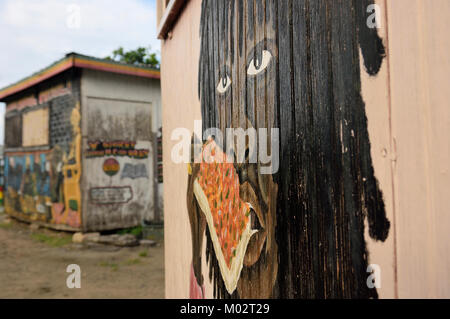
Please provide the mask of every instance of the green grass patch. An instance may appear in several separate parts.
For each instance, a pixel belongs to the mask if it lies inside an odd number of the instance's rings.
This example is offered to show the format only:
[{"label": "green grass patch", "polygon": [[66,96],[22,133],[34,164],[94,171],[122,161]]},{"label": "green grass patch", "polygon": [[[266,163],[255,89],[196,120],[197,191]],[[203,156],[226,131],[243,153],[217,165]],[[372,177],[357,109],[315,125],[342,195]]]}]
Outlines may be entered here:
[{"label": "green grass patch", "polygon": [[54,236],[48,235],[41,233],[35,233],[31,235],[32,239],[38,242],[44,243],[52,247],[61,247],[69,244],[72,242],[72,238],[69,236]]},{"label": "green grass patch", "polygon": [[111,268],[112,271],[117,271],[119,267],[120,266],[116,263],[106,262],[104,261],[99,264],[102,268],[103,267]]},{"label": "green grass patch", "polygon": [[141,225],[139,226],[127,229],[124,229],[117,232],[120,235],[131,234],[137,237],[137,238],[141,238],[142,236],[143,231],[143,227]]},{"label": "green grass patch", "polygon": [[12,223],[0,223],[0,229],[6,229],[4,230],[11,229],[13,227]]},{"label": "green grass patch", "polygon": [[143,251],[139,253],[139,257],[147,257],[148,256],[148,252],[147,251]]},{"label": "green grass patch", "polygon": [[138,258],[134,258],[136,259],[128,259],[130,260],[126,261],[126,265],[130,265],[129,266],[138,264],[142,261]]}]

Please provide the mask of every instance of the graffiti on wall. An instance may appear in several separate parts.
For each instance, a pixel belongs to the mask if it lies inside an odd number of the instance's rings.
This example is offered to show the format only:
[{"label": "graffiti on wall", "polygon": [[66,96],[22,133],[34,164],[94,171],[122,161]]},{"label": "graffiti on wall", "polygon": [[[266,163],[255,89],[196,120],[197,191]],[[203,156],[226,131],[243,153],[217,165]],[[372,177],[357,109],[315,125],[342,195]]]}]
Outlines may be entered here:
[{"label": "graffiti on wall", "polygon": [[121,179],[129,178],[132,179],[146,178],[147,179],[149,178],[147,170],[147,166],[144,164],[138,164],[134,165],[129,163],[127,163],[124,168],[121,174]]},{"label": "graffiti on wall", "polygon": [[79,105],[72,109],[70,119],[72,126],[73,139],[67,152],[59,145],[55,145],[51,150],[44,152],[9,154],[5,155],[5,181],[6,185],[5,198],[5,209],[8,214],[27,220],[59,225],[65,225],[75,228],[81,227],[81,214],[79,185],[81,170],[80,149],[81,145],[80,118]]},{"label": "graffiti on wall", "polygon": [[51,193],[50,184],[50,170],[46,154],[38,154],[34,155],[14,156],[7,156],[5,163],[6,189],[6,200],[5,204],[7,212],[13,210],[29,215],[31,220],[44,221],[48,220],[51,215],[51,201],[50,197]]},{"label": "graffiti on wall", "polygon": [[[142,178],[148,179],[147,165],[143,163],[135,164],[123,162],[124,158],[134,162],[147,159],[149,155],[149,149],[139,149],[135,147],[139,142],[131,141],[89,141],[88,148],[85,152],[86,158],[93,160],[106,157],[102,167],[105,174],[111,178],[115,176],[120,172],[120,180],[129,179],[135,180]],[[119,186],[100,187],[93,187],[89,189],[89,202],[94,205],[121,205],[129,203],[133,198],[133,192],[131,186]]]},{"label": "graffiti on wall", "polygon": [[[108,176],[112,178],[116,176],[120,171],[120,180],[129,179],[134,180],[142,178],[148,179],[147,165],[143,163],[132,164],[149,158],[149,149],[136,147],[139,143],[135,141],[123,141],[117,140],[115,141],[88,141],[85,153],[86,158],[94,161],[106,157],[102,166],[103,172]],[[117,186],[97,187],[93,187],[89,189],[89,204],[100,206],[115,205],[121,205],[128,204],[133,198],[133,190],[131,186]],[[125,160],[131,161],[134,163],[125,162]]]},{"label": "graffiti on wall", "polygon": [[113,176],[114,176],[119,172],[120,168],[120,164],[116,159],[112,158],[109,158],[105,160],[103,164],[103,170],[105,174],[112,177]]},{"label": "graffiti on wall", "polygon": [[125,186],[123,187],[99,187],[91,188],[89,191],[90,198],[90,202],[95,205],[112,205],[125,204],[129,202],[133,199],[133,194],[131,186]]},{"label": "graffiti on wall", "polygon": [[[360,63],[359,50],[361,49],[365,70],[372,77],[378,73],[385,53],[382,41],[376,30],[367,28],[365,10],[374,0],[351,1],[343,0],[308,1],[278,0],[247,1],[227,0],[202,0],[199,84],[203,129],[218,128],[223,132],[228,128],[279,128],[280,170],[273,175],[261,175],[258,163],[196,163],[189,166],[187,200],[192,239],[192,262],[190,292],[191,298],[203,298],[205,294],[202,265],[203,241],[206,233],[206,256],[216,298],[377,298],[377,290],[366,286],[368,256],[364,236],[364,224],[367,217],[370,237],[383,242],[387,238],[390,224],[386,217],[382,193],[374,175],[364,102],[361,95]],[[203,149],[214,147],[216,154],[223,151],[203,135]]]},{"label": "graffiti on wall", "polygon": [[135,159],[147,159],[149,154],[149,149],[135,149],[137,142],[133,141],[94,141],[88,141],[88,148],[85,152],[86,158],[92,158],[108,156],[112,156],[127,157]]}]

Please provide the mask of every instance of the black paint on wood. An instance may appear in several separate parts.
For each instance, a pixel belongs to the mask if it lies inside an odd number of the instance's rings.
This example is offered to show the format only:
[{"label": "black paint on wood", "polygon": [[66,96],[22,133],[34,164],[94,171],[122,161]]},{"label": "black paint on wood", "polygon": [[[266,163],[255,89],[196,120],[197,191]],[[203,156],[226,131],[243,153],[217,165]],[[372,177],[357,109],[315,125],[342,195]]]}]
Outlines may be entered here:
[{"label": "black paint on wood", "polygon": [[[271,177],[259,177],[251,165],[236,167],[242,184],[245,180],[251,184],[261,205],[268,235],[258,261],[250,266],[244,266],[237,289],[231,296],[226,291],[208,231],[190,188],[188,192],[188,203],[193,239],[194,271],[199,284],[203,283],[201,276],[201,247],[203,232],[207,235],[206,247],[211,279],[214,284],[214,295],[219,298],[279,297],[284,298],[377,298],[377,291],[366,286],[368,255],[364,238],[364,219],[368,217],[369,233],[373,239],[383,241],[387,238],[390,224],[386,217],[382,193],[374,176],[364,102],[361,95],[360,63],[359,52],[361,47],[366,73],[376,75],[380,69],[385,52],[382,42],[375,29],[368,29],[366,8],[374,0],[203,0],[201,23],[201,51],[199,67],[199,88],[204,130],[211,127],[280,128],[280,170]],[[263,75],[247,76],[247,69],[251,61],[260,61],[263,50],[269,50],[274,57]],[[233,83],[225,94],[219,94],[216,89],[220,80],[228,75]],[[276,196],[276,209],[269,208],[270,196]]]}]

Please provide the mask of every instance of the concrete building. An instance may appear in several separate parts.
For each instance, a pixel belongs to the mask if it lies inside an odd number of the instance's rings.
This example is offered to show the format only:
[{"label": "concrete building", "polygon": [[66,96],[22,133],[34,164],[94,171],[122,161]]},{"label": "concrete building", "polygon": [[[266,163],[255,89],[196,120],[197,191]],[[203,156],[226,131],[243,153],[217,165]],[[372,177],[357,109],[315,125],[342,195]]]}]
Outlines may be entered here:
[{"label": "concrete building", "polygon": [[157,143],[161,126],[160,71],[151,68],[98,59],[74,53],[70,53],[50,66],[0,91],[0,101],[6,102],[5,128],[5,213],[21,220],[38,223],[52,228],[77,231],[98,231],[132,227],[142,223],[162,220],[159,196],[163,189],[158,180]]}]

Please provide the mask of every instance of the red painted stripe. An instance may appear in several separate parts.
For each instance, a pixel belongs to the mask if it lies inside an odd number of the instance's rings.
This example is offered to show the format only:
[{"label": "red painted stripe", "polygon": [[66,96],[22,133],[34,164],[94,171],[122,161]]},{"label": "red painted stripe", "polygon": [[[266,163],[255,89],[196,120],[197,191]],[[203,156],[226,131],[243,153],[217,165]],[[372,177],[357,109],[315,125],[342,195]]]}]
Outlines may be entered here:
[{"label": "red painted stripe", "polygon": [[19,83],[1,92],[0,93],[0,99],[26,89],[35,85],[60,73],[64,71],[73,67],[73,60],[71,59],[67,61],[63,61],[62,65],[57,65],[50,69],[29,79]]},{"label": "red painted stripe", "polygon": [[20,82],[0,92],[0,99],[9,96],[33,86],[73,67],[97,70],[114,73],[138,76],[147,78],[160,79],[160,71],[144,69],[127,65],[123,65],[111,64],[107,62],[89,60],[78,57],[70,57],[59,64],[30,78]]}]

